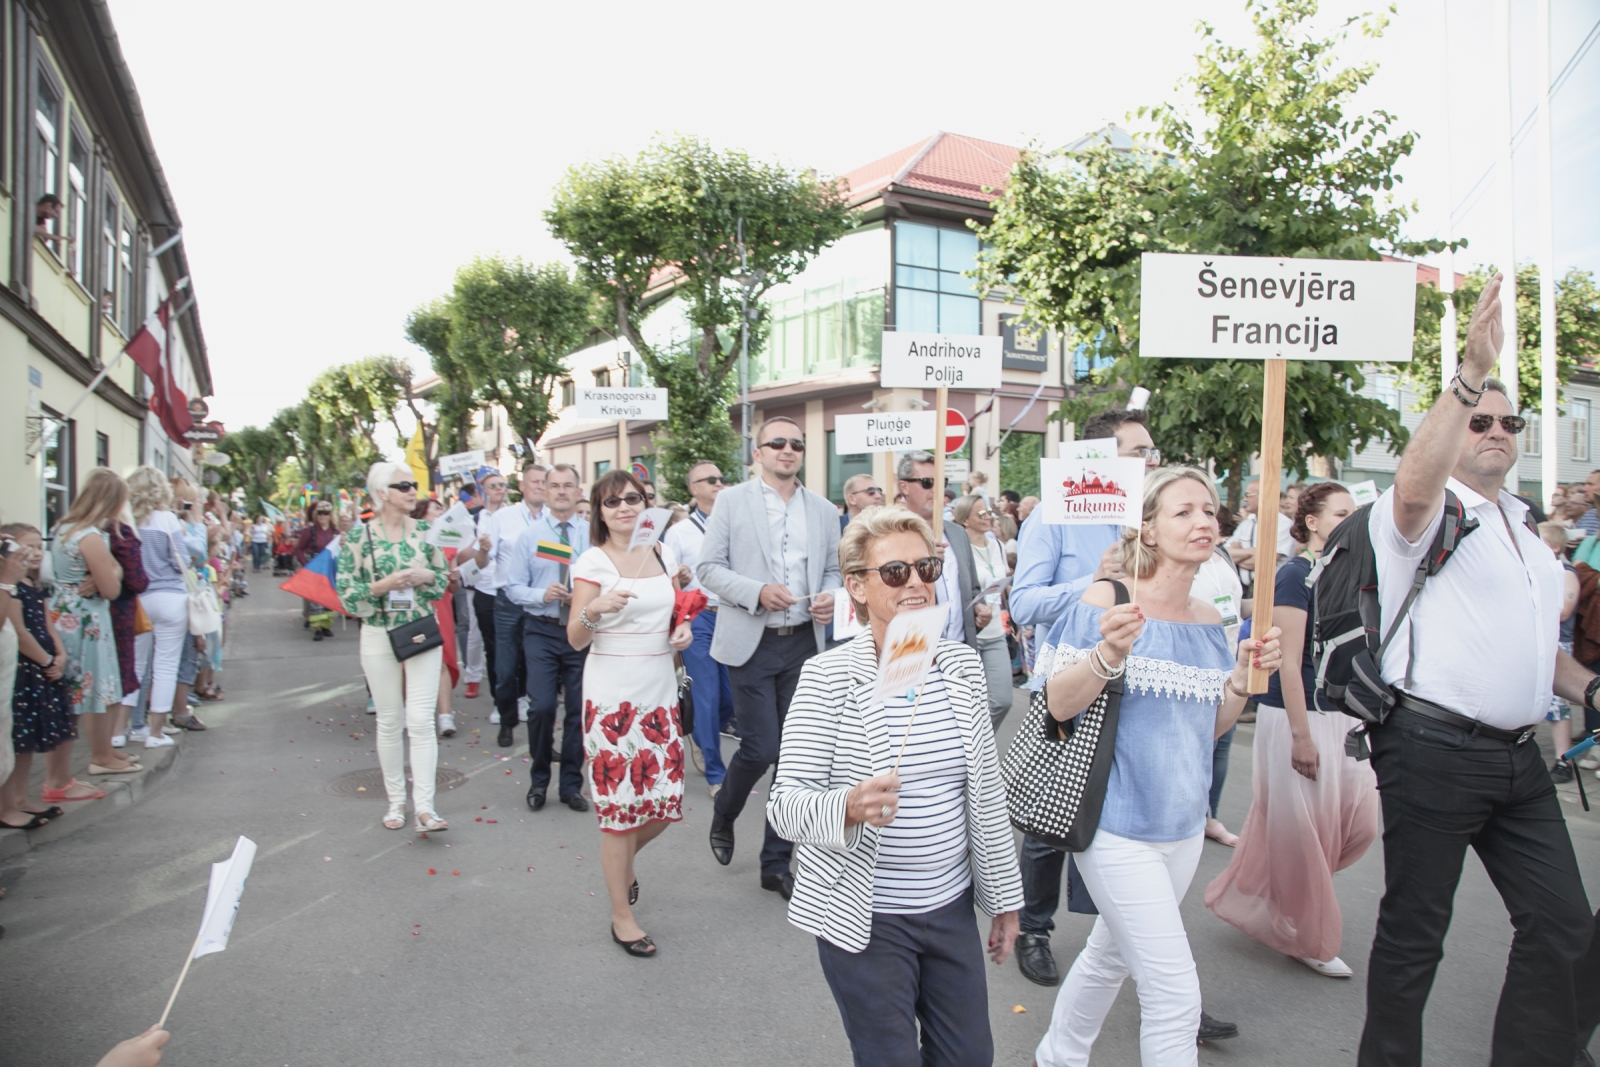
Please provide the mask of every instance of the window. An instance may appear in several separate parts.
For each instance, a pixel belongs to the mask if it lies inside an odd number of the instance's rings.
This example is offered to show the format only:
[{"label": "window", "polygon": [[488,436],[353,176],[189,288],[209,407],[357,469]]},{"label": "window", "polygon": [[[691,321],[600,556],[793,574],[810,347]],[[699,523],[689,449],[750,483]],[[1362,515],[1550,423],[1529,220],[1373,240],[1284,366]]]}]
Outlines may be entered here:
[{"label": "window", "polygon": [[482,409],[481,416],[480,425],[483,430],[493,430],[495,423],[495,419],[493,407],[486,407]]},{"label": "window", "polygon": [[[37,72],[37,93],[35,117],[36,157],[34,164],[34,201],[47,194],[60,194],[61,109],[63,99],[42,65]],[[50,233],[61,233],[60,222],[53,220],[46,225]]]},{"label": "window", "polygon": [[1590,457],[1590,424],[1591,400],[1572,400],[1568,402],[1572,429],[1572,459],[1576,461],[1588,461]]},{"label": "window", "polygon": [[1401,410],[1401,396],[1399,382],[1395,376],[1379,374],[1374,376],[1374,389],[1376,398],[1394,410]]},{"label": "window", "polygon": [[96,432],[96,467],[110,467],[110,444],[108,434]]},{"label": "window", "polygon": [[42,474],[45,494],[44,513],[45,532],[48,536],[68,510],[72,499],[73,473],[73,443],[76,423],[72,421],[62,422],[58,413],[47,408],[42,410],[45,418],[43,429],[46,436],[46,446],[41,454]]},{"label": "window", "polygon": [[115,194],[106,197],[102,222],[102,260],[100,266],[102,274],[102,311],[105,317],[115,322],[117,318],[118,278],[117,264],[118,252],[119,202]]},{"label": "window", "polygon": [[1073,380],[1082,382],[1090,379],[1093,372],[1113,365],[1115,361],[1112,356],[1099,351],[1098,337],[1094,347],[1086,344],[1080,344],[1075,348],[1073,358]]},{"label": "window", "polygon": [[611,461],[607,460],[600,460],[595,462],[594,467],[594,478],[597,480],[611,469],[612,465]]},{"label": "window", "polygon": [[566,380],[561,383],[561,406],[565,408],[575,405],[575,383],[571,380]]},{"label": "window", "polygon": [[828,483],[827,494],[830,500],[841,507],[845,504],[843,488],[846,481],[859,474],[873,475],[873,453],[842,455],[835,455],[834,432],[830,431],[826,434],[828,462]]},{"label": "window", "polygon": [[132,336],[135,329],[134,317],[137,312],[133,280],[134,272],[134,237],[130,219],[124,218],[121,234],[118,267],[118,284],[119,296],[116,320],[125,335]]},{"label": "window", "polygon": [[67,168],[68,188],[65,207],[67,232],[72,242],[66,249],[67,262],[71,275],[81,284],[85,284],[86,243],[88,219],[87,206],[88,142],[85,136],[75,124],[72,128],[72,136]]},{"label": "window", "polygon": [[594,383],[595,387],[605,388],[611,386],[611,376],[609,368],[593,371]]},{"label": "window", "polygon": [[962,273],[973,269],[979,246],[977,236],[967,231],[901,221],[895,227],[895,300],[896,330],[974,335],[980,333],[979,300],[973,285]]},{"label": "window", "polygon": [[1541,418],[1539,414],[1530,412],[1525,415],[1527,421],[1523,431],[1518,436],[1518,448],[1521,455],[1532,457],[1541,455],[1540,445],[1541,433]]},{"label": "window", "polygon": [[769,332],[766,343],[752,354],[752,383],[762,383],[878,365],[881,359],[881,337],[886,323],[885,308],[891,265],[891,230],[885,226],[860,230],[844,238],[818,255],[800,276],[771,289],[763,312]]}]

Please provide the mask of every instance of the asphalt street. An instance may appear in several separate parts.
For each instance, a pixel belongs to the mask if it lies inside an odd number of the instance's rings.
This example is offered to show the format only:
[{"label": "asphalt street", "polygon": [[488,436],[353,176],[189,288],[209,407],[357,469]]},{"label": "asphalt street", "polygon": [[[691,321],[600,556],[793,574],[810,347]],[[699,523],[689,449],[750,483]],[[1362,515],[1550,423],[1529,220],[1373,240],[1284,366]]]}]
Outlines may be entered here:
[{"label": "asphalt street", "polygon": [[[633,960],[611,943],[594,816],[555,806],[529,813],[524,748],[497,749],[487,699],[457,702],[462,732],[441,744],[441,766],[463,777],[437,801],[453,829],[430,838],[382,829],[383,793],[373,771],[377,765],[352,626],[315,645],[300,627],[299,604],[256,574],[253,594],[235,608],[225,678],[229,699],[201,711],[213,729],[190,738],[173,769],[135,804],[1,865],[0,1065],[83,1067],[157,1019],[200,921],[210,863],[226,858],[240,833],[260,846],[228,951],[197,960],[171,1016],[167,1065],[283,1067],[636,1063],[656,1066],[848,1064],[850,1053],[811,938],[787,924],[782,898],[758,887],[756,805],[741,822],[734,864],[719,868],[705,843],[711,811],[702,779],[690,771],[685,819],[639,857],[640,921],[661,947],[656,960]],[[1210,842],[1184,909],[1210,1013],[1240,1023],[1241,1037],[1201,1050],[1201,1064],[1295,1067],[1352,1063],[1362,1024],[1366,961],[1383,877],[1379,848],[1337,878],[1354,980],[1328,980],[1244,937],[1202,907],[1203,886],[1225,866],[1229,851]],[[1476,858],[1469,858],[1427,1022],[1428,1063],[1483,1064],[1511,934],[1506,914]],[[1049,1019],[1056,991],[1029,983],[1011,962],[987,971],[997,1064],[1026,1066]],[[1137,993],[1128,983],[1095,1050],[1096,1064],[1137,1065]],[[1222,815],[1237,830],[1250,799],[1250,730],[1235,744]],[[1572,835],[1589,885],[1600,885],[1600,820],[1582,814],[1568,791]],[[1091,919],[1062,912],[1053,946],[1064,971],[1087,935]]]}]

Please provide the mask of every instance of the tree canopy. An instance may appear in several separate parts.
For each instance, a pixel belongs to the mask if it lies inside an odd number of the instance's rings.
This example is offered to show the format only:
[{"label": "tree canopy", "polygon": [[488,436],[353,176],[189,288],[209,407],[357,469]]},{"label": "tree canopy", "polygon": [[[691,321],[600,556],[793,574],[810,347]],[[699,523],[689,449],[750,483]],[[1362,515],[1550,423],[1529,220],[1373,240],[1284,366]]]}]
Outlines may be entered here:
[{"label": "tree canopy", "polygon": [[[1141,359],[1138,354],[1140,257],[1146,251],[1297,257],[1375,259],[1385,250],[1413,254],[1444,247],[1440,242],[1406,242],[1399,233],[1410,209],[1391,200],[1400,178],[1394,168],[1414,147],[1414,134],[1392,130],[1396,117],[1384,111],[1350,114],[1352,99],[1375,73],[1375,65],[1339,66],[1335,52],[1354,30],[1373,37],[1383,32],[1384,19],[1349,19],[1326,38],[1310,33],[1315,0],[1252,2],[1253,48],[1228,46],[1203,22],[1198,30],[1206,42],[1182,102],[1142,108],[1135,114],[1154,128],[1154,143],[1122,152],[1101,141],[1074,152],[1028,151],[1018,162],[990,225],[978,228],[985,242],[976,274],[983,287],[1012,292],[1030,320],[1068,335],[1096,366],[1087,388],[1064,403],[1059,417],[1077,420],[1124,400],[1133,385],[1149,387],[1152,433],[1165,454],[1187,462],[1213,461],[1228,472],[1229,500],[1237,502],[1242,473],[1259,444],[1263,365],[1257,361]],[[1305,475],[1312,455],[1341,455],[1379,439],[1397,451],[1408,439],[1397,412],[1357,393],[1364,381],[1356,362],[1290,363],[1284,466]]]}]

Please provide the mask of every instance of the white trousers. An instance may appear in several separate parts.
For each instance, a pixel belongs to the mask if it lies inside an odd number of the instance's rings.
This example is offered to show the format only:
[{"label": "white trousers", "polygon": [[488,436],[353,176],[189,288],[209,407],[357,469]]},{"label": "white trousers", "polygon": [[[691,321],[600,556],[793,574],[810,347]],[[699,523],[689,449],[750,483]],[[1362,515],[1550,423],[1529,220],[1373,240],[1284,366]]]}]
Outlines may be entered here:
[{"label": "white trousers", "polygon": [[402,732],[409,734],[413,805],[417,812],[434,812],[434,794],[438,754],[435,716],[443,655],[440,647],[397,662],[386,630],[363,623],[360,633],[360,659],[376,710],[377,750],[390,804],[404,804],[406,797],[406,752]]},{"label": "white trousers", "polygon": [[1172,843],[1149,843],[1118,837],[1101,829],[1088,849],[1076,856],[1077,867],[1101,914],[1060,989],[1049,1029],[1036,1050],[1038,1067],[1083,1067],[1124,980],[1130,973],[1137,984],[1141,1016],[1140,1043],[1142,1067],[1194,1067],[1198,1063],[1196,1037],[1200,1024],[1202,994],[1179,908],[1201,857],[1203,835]]},{"label": "white trousers", "polygon": [[466,647],[466,663],[464,673],[464,680],[469,683],[479,683],[483,679],[485,667],[485,657],[483,637],[471,600],[474,590],[467,589],[467,601],[468,637]]},{"label": "white trousers", "polygon": [[150,690],[148,712],[163,714],[172,712],[176,685],[185,641],[190,640],[188,599],[185,591],[160,589],[141,594],[139,598],[152,625],[152,631],[137,636],[135,643],[137,670],[142,690],[148,683]]}]

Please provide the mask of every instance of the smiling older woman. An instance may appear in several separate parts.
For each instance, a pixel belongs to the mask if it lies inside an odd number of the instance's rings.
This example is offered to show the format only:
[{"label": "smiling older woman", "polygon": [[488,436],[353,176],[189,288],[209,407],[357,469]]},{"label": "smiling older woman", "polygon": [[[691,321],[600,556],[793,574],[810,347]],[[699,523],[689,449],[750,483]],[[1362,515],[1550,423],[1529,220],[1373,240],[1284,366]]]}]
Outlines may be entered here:
[{"label": "smiling older woman", "polygon": [[[1010,956],[1023,897],[990,718],[984,668],[976,652],[959,642],[939,641],[914,720],[909,699],[873,700],[879,646],[894,615],[933,606],[942,565],[926,522],[900,506],[865,509],[840,537],[839,558],[846,589],[871,630],[807,662],[787,716],[768,817],[776,832],[798,845],[799,871],[789,910],[790,922],[816,936],[822,969],[838,1004],[857,1065],[989,1065],[994,1057],[975,905],[993,917],[988,946],[996,964]],[[894,770],[902,736],[908,736],[898,774]]]}]

